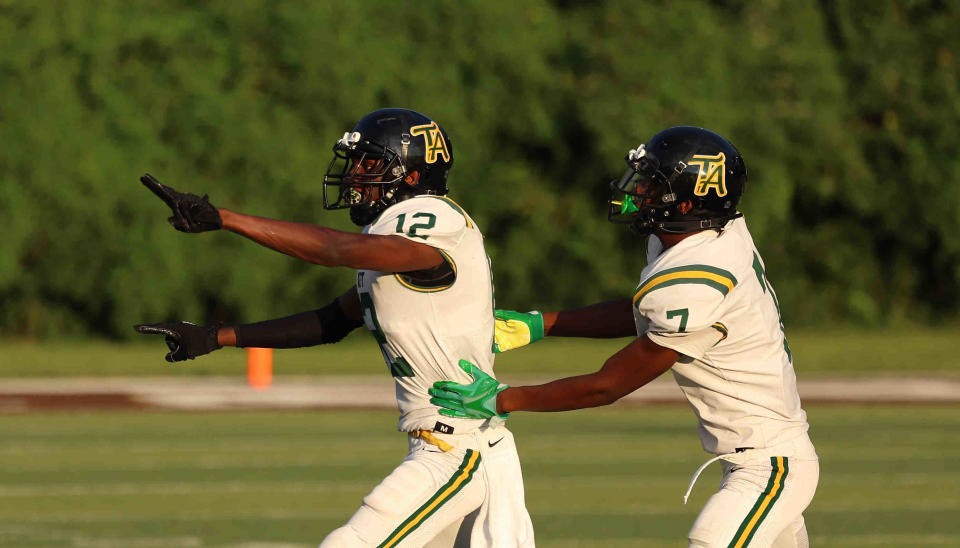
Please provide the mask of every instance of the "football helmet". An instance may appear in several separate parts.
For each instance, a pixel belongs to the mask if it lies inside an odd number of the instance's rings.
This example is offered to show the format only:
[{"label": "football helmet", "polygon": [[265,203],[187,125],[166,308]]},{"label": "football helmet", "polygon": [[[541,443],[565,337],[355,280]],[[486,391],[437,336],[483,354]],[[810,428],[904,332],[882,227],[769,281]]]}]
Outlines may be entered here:
[{"label": "football helmet", "polygon": [[664,130],[652,137],[649,142],[629,151],[625,159],[628,168],[622,179],[611,181],[613,195],[609,202],[609,218],[612,222],[629,223],[640,234],[650,234],[656,231],[680,234],[707,229],[720,229],[730,220],[743,215],[735,209],[746,187],[747,174],[744,160],[734,146],[720,135],[700,127],[679,126]]},{"label": "football helmet", "polygon": [[363,226],[373,222],[381,212],[391,205],[412,196],[423,194],[443,195],[447,193],[446,179],[453,162],[452,145],[445,131],[434,121],[422,114],[408,109],[389,108],[373,111],[362,118],[333,147],[334,156],[324,177],[323,196],[325,209],[350,208],[350,218],[356,225]]}]

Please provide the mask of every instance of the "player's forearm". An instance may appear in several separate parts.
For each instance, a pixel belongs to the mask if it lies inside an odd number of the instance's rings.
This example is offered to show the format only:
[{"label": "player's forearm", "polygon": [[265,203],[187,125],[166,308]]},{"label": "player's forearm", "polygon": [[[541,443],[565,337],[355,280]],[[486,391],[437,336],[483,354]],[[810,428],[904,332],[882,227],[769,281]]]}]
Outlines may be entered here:
[{"label": "player's forearm", "polygon": [[679,358],[677,351],[654,344],[648,337],[643,336],[636,339],[606,360],[602,368],[594,373],[566,378],[536,386],[509,387],[497,395],[497,410],[501,413],[521,410],[532,411],[561,411],[608,405],[648,383],[669,369]]},{"label": "player's forearm", "polygon": [[608,405],[623,396],[617,388],[596,380],[596,373],[562,379],[541,385],[511,387],[499,393],[497,399],[497,410],[501,413],[516,411],[538,411],[542,412],[563,411]]},{"label": "player's forearm", "polygon": [[237,346],[235,329],[232,327],[220,327],[217,332],[217,341],[220,346]]},{"label": "player's forearm", "polygon": [[349,249],[361,235],[344,232],[314,225],[276,220],[233,212],[225,209],[219,209],[223,223],[223,228],[248,238],[259,244],[271,249],[309,262],[326,266],[351,266]]},{"label": "player's forearm", "polygon": [[218,343],[222,346],[256,347],[267,348],[298,348],[338,342],[351,331],[361,325],[360,321],[351,317],[344,310],[338,299],[325,307],[284,317],[231,327],[220,328],[217,333]]},{"label": "player's forearm", "polygon": [[544,327],[545,336],[599,338],[616,338],[632,336],[636,336],[636,329],[634,321],[631,299],[626,298],[618,300],[601,303],[577,309],[543,313]]},{"label": "player's forearm", "polygon": [[341,266],[385,272],[406,272],[435,267],[444,262],[443,256],[436,248],[394,235],[376,235],[345,232],[315,225],[288,222],[241,214],[222,209],[220,213],[223,220],[223,228],[244,236],[268,248],[323,266]]}]

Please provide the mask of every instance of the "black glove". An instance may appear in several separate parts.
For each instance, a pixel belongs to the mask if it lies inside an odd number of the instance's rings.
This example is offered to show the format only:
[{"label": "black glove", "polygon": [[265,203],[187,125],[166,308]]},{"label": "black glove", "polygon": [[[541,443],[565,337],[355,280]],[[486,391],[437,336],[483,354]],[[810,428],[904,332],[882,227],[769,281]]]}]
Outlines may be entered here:
[{"label": "black glove", "polygon": [[218,210],[209,202],[207,194],[202,197],[189,193],[181,193],[167,186],[162,184],[149,174],[145,174],[140,179],[143,184],[166,203],[171,209],[174,215],[167,220],[176,229],[183,232],[193,233],[221,229],[223,224]]},{"label": "black glove", "polygon": [[169,323],[143,324],[134,326],[135,330],[142,334],[160,334],[165,335],[166,344],[171,351],[165,357],[168,362],[176,362],[195,358],[221,348],[217,338],[217,327],[208,327],[196,325],[188,322],[171,322]]}]

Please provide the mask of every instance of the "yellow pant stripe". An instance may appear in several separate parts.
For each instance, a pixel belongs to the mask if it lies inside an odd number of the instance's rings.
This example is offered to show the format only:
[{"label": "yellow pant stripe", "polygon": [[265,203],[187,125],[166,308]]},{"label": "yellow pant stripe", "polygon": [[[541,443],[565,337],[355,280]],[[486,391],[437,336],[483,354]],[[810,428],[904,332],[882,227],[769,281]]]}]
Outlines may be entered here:
[{"label": "yellow pant stripe", "polygon": [[443,504],[463,487],[466,483],[470,481],[480,459],[479,451],[467,450],[464,461],[457,473],[432,497],[411,516],[400,525],[378,548],[389,548],[397,544]]},{"label": "yellow pant stripe", "polygon": [[740,527],[733,541],[729,544],[729,548],[742,548],[749,543],[759,524],[769,511],[770,508],[782,492],[785,476],[787,472],[786,457],[771,457],[771,463],[774,468],[767,488]]}]

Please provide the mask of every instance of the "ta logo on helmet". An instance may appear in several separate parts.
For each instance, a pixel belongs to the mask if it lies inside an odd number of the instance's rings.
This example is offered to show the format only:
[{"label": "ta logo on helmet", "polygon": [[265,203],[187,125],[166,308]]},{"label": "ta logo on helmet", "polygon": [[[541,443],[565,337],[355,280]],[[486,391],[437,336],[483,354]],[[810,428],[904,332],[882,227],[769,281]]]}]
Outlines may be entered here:
[{"label": "ta logo on helmet", "polygon": [[705,155],[694,155],[688,164],[697,166],[698,170],[698,179],[693,193],[698,196],[705,196],[709,193],[710,189],[714,189],[719,197],[727,195],[727,188],[725,182],[725,156],[722,151],[715,156]]},{"label": "ta logo on helmet", "polygon": [[411,127],[410,131],[411,135],[423,135],[425,140],[426,148],[425,158],[427,164],[436,163],[438,155],[442,157],[445,162],[450,162],[450,154],[446,143],[442,133],[436,122],[432,121],[430,124],[415,126]]}]

